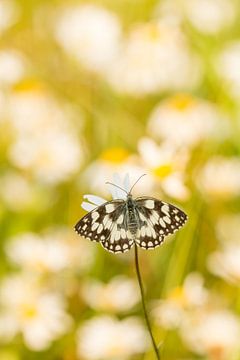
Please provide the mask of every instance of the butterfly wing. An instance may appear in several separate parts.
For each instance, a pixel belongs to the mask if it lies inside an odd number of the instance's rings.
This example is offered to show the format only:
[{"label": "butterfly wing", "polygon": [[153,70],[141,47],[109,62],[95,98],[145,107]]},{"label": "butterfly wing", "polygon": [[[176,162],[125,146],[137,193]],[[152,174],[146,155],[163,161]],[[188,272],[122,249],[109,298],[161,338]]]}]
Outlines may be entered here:
[{"label": "butterfly wing", "polygon": [[75,226],[75,231],[80,235],[88,240],[95,241],[99,242],[104,241],[110,237],[111,231],[113,223],[115,222],[122,210],[124,205],[124,200],[112,200],[114,201],[107,202],[91,211],[78,221],[78,222]]},{"label": "butterfly wing", "polygon": [[105,240],[101,242],[102,246],[106,249],[111,252],[118,253],[123,253],[129,250],[130,250],[134,243],[134,240],[129,230],[128,231],[127,220],[127,210],[126,206],[121,209],[121,213],[118,213],[115,219],[115,221],[113,221],[112,226],[110,230],[110,236]]},{"label": "butterfly wing", "polygon": [[109,251],[114,253],[125,252],[129,250],[133,245],[133,240],[130,233],[127,228],[126,211],[125,201],[121,200],[112,200],[114,201],[107,202],[93,210],[86,215],[76,224],[75,229],[77,233],[88,240],[100,242],[103,247]]},{"label": "butterfly wing", "polygon": [[135,199],[136,203],[137,211],[139,219],[139,227],[137,237],[135,241],[141,247],[145,249],[152,249],[160,245],[164,240],[165,236],[173,233],[183,226],[187,219],[187,215],[183,211],[171,204],[158,200],[154,198],[144,197]]}]

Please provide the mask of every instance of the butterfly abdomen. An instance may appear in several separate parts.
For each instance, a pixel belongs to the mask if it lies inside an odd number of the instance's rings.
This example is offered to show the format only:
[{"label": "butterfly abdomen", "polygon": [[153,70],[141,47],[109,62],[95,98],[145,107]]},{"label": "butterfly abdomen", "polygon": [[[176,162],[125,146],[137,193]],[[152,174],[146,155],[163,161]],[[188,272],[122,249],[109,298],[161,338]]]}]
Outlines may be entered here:
[{"label": "butterfly abdomen", "polygon": [[131,197],[130,196],[127,200],[127,225],[129,230],[132,235],[136,235],[138,228],[138,222],[136,214],[136,210],[134,204],[134,203]]}]

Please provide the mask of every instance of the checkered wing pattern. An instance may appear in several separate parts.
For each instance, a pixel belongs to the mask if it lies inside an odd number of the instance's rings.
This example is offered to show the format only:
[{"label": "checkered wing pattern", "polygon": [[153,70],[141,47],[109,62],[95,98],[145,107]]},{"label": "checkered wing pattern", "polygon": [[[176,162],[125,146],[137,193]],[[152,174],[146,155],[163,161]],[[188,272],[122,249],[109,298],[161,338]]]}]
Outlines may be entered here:
[{"label": "checkered wing pattern", "polygon": [[187,219],[187,215],[181,210],[173,205],[167,203],[153,198],[146,197],[142,197],[135,200],[138,216],[139,229],[135,240],[137,245],[145,249],[152,249],[160,245],[164,240],[166,236],[173,233],[183,226]]},{"label": "checkered wing pattern", "polygon": [[113,200],[102,205],[93,210],[82,218],[76,225],[75,229],[77,233],[88,240],[100,242],[103,247],[109,251],[115,253],[128,251],[133,245],[133,240],[131,237],[131,235],[127,229],[126,210],[125,201],[121,200]]}]

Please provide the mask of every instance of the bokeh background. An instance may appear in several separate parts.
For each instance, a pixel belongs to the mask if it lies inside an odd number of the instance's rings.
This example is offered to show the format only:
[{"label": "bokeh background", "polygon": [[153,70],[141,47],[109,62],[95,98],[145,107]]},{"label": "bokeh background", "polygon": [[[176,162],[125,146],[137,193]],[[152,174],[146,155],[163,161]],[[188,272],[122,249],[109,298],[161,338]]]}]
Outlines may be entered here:
[{"label": "bokeh background", "polygon": [[97,1],[31,0],[0,0],[0,242],[0,360],[118,360],[133,359],[152,360],[154,356],[144,322],[134,268],[133,251],[120,255],[110,254],[98,244],[89,242],[76,235],[72,227],[85,212],[80,207],[83,195],[91,193],[111,199],[104,181],[111,181],[113,173],[118,172],[122,177],[129,172],[132,183],[143,173],[147,174],[134,189],[134,195],[152,195],[183,208],[189,216],[188,224],[173,237],[169,237],[161,247],[153,251],[140,250],[140,261],[153,330],[164,360],[240,360],[240,157],[240,8],[238,0],[101,0]]}]

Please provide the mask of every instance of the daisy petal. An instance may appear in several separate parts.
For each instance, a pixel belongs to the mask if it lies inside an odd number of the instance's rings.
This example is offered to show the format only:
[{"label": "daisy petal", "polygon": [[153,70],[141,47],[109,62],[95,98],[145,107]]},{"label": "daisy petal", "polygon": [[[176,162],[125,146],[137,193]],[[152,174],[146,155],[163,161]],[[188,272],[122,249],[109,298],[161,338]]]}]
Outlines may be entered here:
[{"label": "daisy petal", "polygon": [[128,173],[127,173],[124,178],[123,185],[124,185],[124,189],[128,192],[129,192],[131,187],[130,184],[130,178]]},{"label": "daisy petal", "polygon": [[92,204],[84,201],[83,203],[82,201],[81,207],[85,210],[89,212],[90,211],[91,211],[97,207],[97,205]]},{"label": "daisy petal", "polygon": [[98,196],[90,194],[87,194],[83,196],[83,198],[88,200],[90,202],[98,206],[103,204],[108,201]]},{"label": "daisy petal", "polygon": [[[114,200],[115,199],[122,199],[126,200],[126,193],[122,190],[116,187],[112,186],[108,188],[109,189]],[[113,183],[123,188],[124,190],[124,186],[120,176],[118,173],[114,173],[113,176]]]}]

